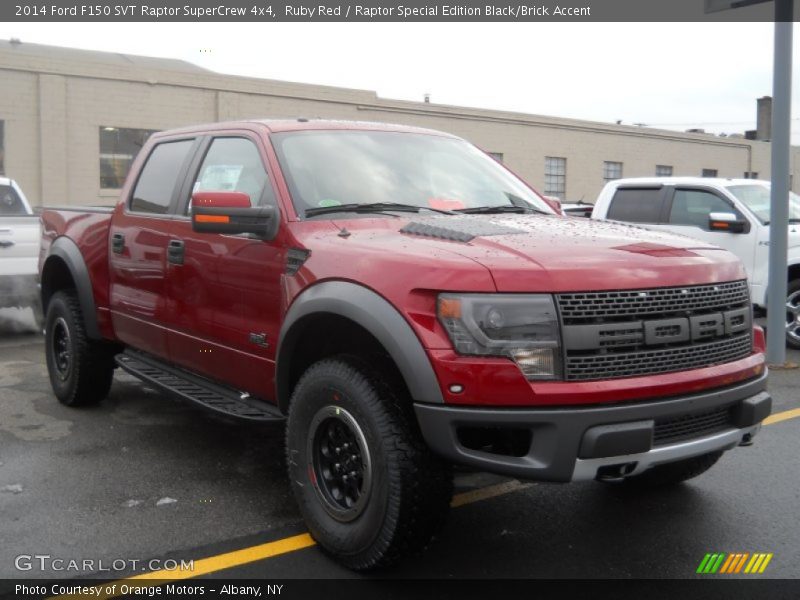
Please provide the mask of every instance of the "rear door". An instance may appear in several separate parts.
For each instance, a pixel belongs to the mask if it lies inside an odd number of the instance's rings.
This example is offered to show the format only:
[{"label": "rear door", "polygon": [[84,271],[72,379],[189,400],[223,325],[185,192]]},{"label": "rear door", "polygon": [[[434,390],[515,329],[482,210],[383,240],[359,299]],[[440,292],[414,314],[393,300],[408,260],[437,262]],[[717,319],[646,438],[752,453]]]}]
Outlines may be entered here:
[{"label": "rear door", "polygon": [[168,355],[167,332],[170,324],[167,297],[166,275],[167,267],[167,249],[174,223],[174,209],[191,160],[198,148],[199,140],[194,137],[161,140],[153,146],[125,202],[118,205],[111,222],[109,243],[110,285],[110,307],[115,330],[120,340],[130,345],[166,359]]},{"label": "rear door", "polygon": [[267,242],[247,235],[225,235],[193,232],[189,218],[191,207],[190,196],[193,191],[240,191],[248,194],[253,206],[276,205],[276,195],[266,161],[266,149],[260,137],[249,131],[232,130],[218,133],[205,141],[190,171],[169,244],[182,250],[182,257],[168,264],[169,321],[175,325],[169,336],[170,356],[177,364],[265,399],[271,399],[274,394],[274,358],[280,320],[281,282],[285,267],[285,250],[279,236]]}]

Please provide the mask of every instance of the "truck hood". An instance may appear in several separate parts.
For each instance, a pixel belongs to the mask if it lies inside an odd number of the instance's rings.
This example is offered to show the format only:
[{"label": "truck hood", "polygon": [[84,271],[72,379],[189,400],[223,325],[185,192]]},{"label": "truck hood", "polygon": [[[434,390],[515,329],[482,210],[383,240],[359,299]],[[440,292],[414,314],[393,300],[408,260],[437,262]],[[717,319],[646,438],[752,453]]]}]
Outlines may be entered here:
[{"label": "truck hood", "polygon": [[[489,270],[498,291],[511,292],[542,291],[578,291],[659,287],[715,283],[743,279],[747,276],[740,262],[733,254],[706,243],[684,236],[649,230],[633,225],[553,216],[511,215],[415,216],[409,219],[356,219],[347,221],[347,230],[352,232],[355,243],[379,244],[383,250],[404,253],[403,249],[413,245],[413,255],[440,253],[444,250],[472,260]],[[376,230],[377,221],[383,221]]]}]

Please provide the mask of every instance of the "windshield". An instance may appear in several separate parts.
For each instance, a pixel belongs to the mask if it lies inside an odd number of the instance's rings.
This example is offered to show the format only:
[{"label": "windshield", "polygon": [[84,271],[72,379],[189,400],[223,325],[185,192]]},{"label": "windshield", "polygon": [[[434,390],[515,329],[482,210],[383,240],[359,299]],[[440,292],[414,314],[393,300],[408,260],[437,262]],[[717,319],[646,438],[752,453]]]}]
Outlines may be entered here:
[{"label": "windshield", "polygon": [[[732,193],[764,224],[768,224],[770,220],[770,187],[767,185],[737,185],[726,188]],[[800,221],[800,197],[791,191],[789,197],[789,221]]]},{"label": "windshield", "polygon": [[351,204],[392,203],[444,210],[458,210],[489,206],[515,206],[553,213],[552,209],[527,186],[478,149],[462,140],[422,134],[362,131],[308,131],[273,135],[273,141],[290,189],[297,214],[302,216],[310,209]]}]

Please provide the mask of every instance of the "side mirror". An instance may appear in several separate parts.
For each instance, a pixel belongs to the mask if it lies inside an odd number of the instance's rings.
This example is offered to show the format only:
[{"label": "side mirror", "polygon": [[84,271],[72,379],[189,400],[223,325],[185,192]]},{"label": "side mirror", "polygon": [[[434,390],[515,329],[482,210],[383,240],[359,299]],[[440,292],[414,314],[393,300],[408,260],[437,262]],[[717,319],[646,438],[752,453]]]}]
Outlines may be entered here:
[{"label": "side mirror", "polygon": [[192,227],[194,231],[205,233],[237,234],[248,233],[263,238],[271,237],[275,224],[276,210],[273,206],[257,207],[251,207],[250,198],[246,193],[232,191],[199,191],[192,194]]},{"label": "side mirror", "polygon": [[738,219],[736,214],[727,212],[713,212],[709,214],[709,229],[712,231],[722,231],[732,233],[743,233],[749,230],[749,223],[745,220]]}]

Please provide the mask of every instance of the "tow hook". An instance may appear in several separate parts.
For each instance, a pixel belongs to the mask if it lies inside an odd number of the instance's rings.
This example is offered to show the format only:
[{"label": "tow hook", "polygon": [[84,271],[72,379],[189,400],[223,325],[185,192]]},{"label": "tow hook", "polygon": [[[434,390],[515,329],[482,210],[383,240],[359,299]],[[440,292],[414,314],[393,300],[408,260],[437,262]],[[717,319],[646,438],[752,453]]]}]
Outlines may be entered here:
[{"label": "tow hook", "polygon": [[745,447],[753,445],[754,441],[754,435],[750,433],[748,433],[743,436],[741,441],[738,446]]},{"label": "tow hook", "polygon": [[599,468],[596,476],[596,480],[606,482],[620,481],[633,472],[637,466],[637,462],[630,462],[621,464],[604,466]]}]

